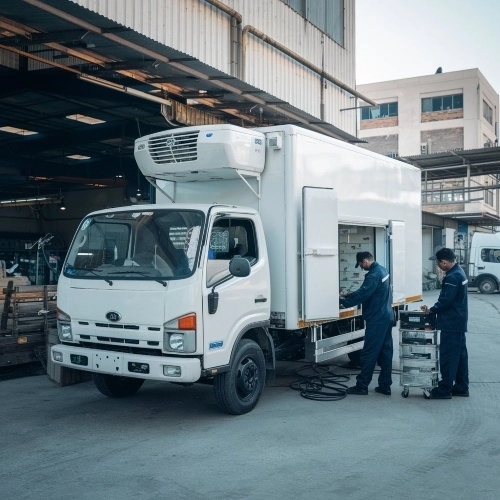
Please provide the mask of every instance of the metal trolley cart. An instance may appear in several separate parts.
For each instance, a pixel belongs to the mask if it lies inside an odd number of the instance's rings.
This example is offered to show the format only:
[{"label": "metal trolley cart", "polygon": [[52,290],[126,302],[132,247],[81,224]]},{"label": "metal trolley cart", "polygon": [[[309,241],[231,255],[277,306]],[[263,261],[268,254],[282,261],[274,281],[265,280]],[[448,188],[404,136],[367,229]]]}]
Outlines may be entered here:
[{"label": "metal trolley cart", "polygon": [[431,313],[425,313],[418,311],[400,312],[400,328],[399,332],[400,356],[400,385],[403,386],[402,397],[407,398],[409,394],[409,387],[418,387],[423,389],[425,397],[429,396],[430,388],[437,386],[439,371],[439,358],[438,354],[439,342],[438,331],[434,329],[435,323],[435,316]]}]

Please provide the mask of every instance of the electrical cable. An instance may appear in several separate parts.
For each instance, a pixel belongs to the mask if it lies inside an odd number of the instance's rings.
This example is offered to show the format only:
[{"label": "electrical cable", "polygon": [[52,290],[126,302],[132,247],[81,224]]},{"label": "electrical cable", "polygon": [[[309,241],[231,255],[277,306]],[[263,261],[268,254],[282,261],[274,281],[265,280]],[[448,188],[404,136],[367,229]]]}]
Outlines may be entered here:
[{"label": "electrical cable", "polygon": [[[338,401],[344,399],[347,395],[346,391],[348,386],[341,382],[348,382],[351,378],[351,373],[347,374],[336,374],[331,371],[335,366],[345,368],[341,366],[335,365],[324,366],[324,365],[308,364],[297,369],[292,372],[300,378],[288,384],[290,388],[299,392],[301,396],[307,399],[318,401]],[[400,374],[402,371],[393,369],[392,374]],[[376,369],[373,374],[378,373],[380,370]]]},{"label": "electrical cable", "polygon": [[318,401],[337,401],[345,398],[347,386],[343,382],[347,382],[351,379],[351,374],[336,374],[331,371],[331,366],[325,366],[310,364],[297,369],[293,371],[300,379],[289,384],[289,387],[294,390],[299,391],[301,396],[307,399]]}]

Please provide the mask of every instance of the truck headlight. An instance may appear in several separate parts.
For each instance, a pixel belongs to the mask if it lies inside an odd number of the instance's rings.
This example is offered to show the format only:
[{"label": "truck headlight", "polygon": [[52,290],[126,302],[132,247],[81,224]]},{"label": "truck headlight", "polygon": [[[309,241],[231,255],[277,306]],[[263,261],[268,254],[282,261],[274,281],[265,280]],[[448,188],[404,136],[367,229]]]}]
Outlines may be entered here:
[{"label": "truck headlight", "polygon": [[63,311],[61,309],[57,309],[57,324],[58,336],[60,341],[73,341],[72,333],[71,322],[71,317]]},{"label": "truck headlight", "polygon": [[169,321],[164,324],[164,336],[163,349],[167,352],[188,353],[192,353],[196,352],[196,315],[193,313]]},{"label": "truck headlight", "polygon": [[168,337],[168,343],[169,347],[171,350],[180,351],[184,351],[184,333],[170,333]]},{"label": "truck headlight", "polygon": [[58,322],[58,335],[60,340],[63,341],[69,341],[73,340],[72,333],[71,324],[69,324]]}]

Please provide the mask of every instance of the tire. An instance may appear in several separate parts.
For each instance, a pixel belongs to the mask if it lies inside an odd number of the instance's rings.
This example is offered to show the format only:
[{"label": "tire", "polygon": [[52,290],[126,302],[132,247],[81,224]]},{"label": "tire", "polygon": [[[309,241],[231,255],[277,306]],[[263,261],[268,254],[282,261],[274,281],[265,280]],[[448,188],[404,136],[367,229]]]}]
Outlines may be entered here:
[{"label": "tire", "polygon": [[262,350],[256,342],[248,339],[243,339],[239,344],[237,348],[229,371],[215,376],[214,381],[214,392],[216,400],[221,410],[228,414],[235,415],[240,415],[250,412],[257,404],[264,388],[266,371],[265,360]]},{"label": "tire", "polygon": [[93,373],[93,380],[98,390],[107,397],[116,398],[124,397],[133,395],[140,389],[144,382],[144,379],[118,376]]},{"label": "tire", "polygon": [[497,289],[497,284],[494,279],[490,278],[484,278],[479,282],[478,287],[480,293],[489,294],[490,294],[494,293]]}]

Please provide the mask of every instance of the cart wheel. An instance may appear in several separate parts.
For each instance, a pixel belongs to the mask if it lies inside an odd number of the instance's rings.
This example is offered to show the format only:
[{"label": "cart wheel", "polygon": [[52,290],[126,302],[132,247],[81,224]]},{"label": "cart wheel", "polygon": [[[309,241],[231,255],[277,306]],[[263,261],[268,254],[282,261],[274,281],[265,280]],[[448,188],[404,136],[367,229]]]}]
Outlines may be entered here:
[{"label": "cart wheel", "polygon": [[429,399],[430,399],[430,389],[426,388],[423,388],[423,392],[424,398]]},{"label": "cart wheel", "polygon": [[401,394],[401,395],[403,398],[407,398],[409,394],[409,389],[405,387]]}]

